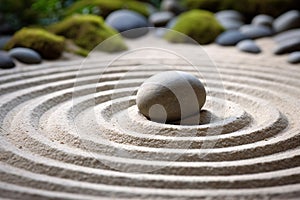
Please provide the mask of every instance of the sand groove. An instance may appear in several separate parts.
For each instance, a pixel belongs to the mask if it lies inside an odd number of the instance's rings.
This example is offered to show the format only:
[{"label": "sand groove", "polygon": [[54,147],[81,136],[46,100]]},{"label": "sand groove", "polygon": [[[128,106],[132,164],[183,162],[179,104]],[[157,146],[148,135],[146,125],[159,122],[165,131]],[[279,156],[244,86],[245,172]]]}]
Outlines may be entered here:
[{"label": "sand groove", "polygon": [[[88,60],[79,78],[77,75],[81,62],[75,61],[42,64],[38,66],[30,66],[26,69],[0,72],[0,122],[1,126],[0,143],[1,154],[0,167],[0,196],[4,198],[31,199],[95,199],[108,197],[138,199],[196,199],[208,197],[215,198],[236,198],[245,197],[250,199],[270,197],[283,198],[295,198],[300,196],[300,130],[299,126],[300,68],[285,64],[268,61],[264,57],[253,60],[251,56],[235,54],[237,59],[224,59],[216,46],[208,47],[208,52],[216,52],[215,58],[223,83],[219,82],[209,66],[203,66],[202,71],[206,78],[205,83],[214,87],[208,88],[208,100],[204,107],[205,111],[201,126],[185,126],[154,123],[140,115],[135,104],[135,95],[138,87],[146,77],[168,68],[154,66],[146,68],[142,65],[155,63],[170,64],[177,63],[175,68],[197,74],[193,68],[184,64],[179,60],[158,58],[141,60],[127,59],[116,61],[113,66],[104,70],[109,61]],[[74,84],[78,85],[74,96]],[[99,73],[103,73],[99,81]]]}]

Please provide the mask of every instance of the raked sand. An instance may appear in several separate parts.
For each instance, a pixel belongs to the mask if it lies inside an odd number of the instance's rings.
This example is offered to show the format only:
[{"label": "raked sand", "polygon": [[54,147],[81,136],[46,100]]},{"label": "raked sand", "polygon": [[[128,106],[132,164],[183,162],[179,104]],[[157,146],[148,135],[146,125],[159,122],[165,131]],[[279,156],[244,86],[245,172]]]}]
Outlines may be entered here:
[{"label": "raked sand", "polygon": [[[256,42],[263,48],[263,53],[255,55],[240,52],[234,47],[221,47],[213,44],[204,47],[204,52],[201,47],[193,45],[172,44],[150,37],[145,37],[138,40],[130,40],[131,51],[122,56],[93,53],[84,62],[81,58],[65,54],[60,61],[46,61],[42,64],[29,66],[20,64],[14,70],[0,70],[0,147],[1,151],[0,176],[0,197],[10,199],[212,199],[296,199],[300,197],[300,126],[299,122],[300,104],[300,65],[289,65],[286,61],[287,56],[273,56],[272,51],[275,44],[271,39],[261,39]],[[201,125],[189,126],[161,124],[149,121],[139,113],[135,103],[135,95],[139,85],[148,77],[156,73],[168,70],[180,70],[189,72],[200,78],[206,86],[208,98],[201,114]]]}]

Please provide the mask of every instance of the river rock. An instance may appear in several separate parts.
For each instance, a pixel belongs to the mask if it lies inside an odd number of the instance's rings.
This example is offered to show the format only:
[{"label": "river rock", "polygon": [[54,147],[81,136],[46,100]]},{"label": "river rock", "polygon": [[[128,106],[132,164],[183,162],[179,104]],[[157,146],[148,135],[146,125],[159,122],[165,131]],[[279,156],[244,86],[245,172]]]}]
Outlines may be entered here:
[{"label": "river rock", "polygon": [[277,18],[274,21],[273,26],[275,31],[278,32],[282,32],[291,29],[295,28],[299,28],[300,26],[300,11],[296,10],[291,10],[281,15]]},{"label": "river rock", "polygon": [[253,25],[245,25],[240,28],[240,32],[248,37],[252,39],[255,39],[265,37],[272,36],[273,34],[273,30],[271,28],[264,26],[257,25],[259,26]]},{"label": "river rock", "polygon": [[294,29],[282,32],[283,33],[277,34],[274,38],[274,40],[278,43],[282,43],[286,41],[295,39],[296,38],[300,38],[300,28],[296,29]]},{"label": "river rock", "polygon": [[243,24],[244,26],[244,23],[240,21],[233,19],[227,18],[229,19],[223,18],[225,19],[217,19],[220,24],[227,30],[235,29],[239,29]]},{"label": "river rock", "polygon": [[181,13],[184,9],[182,7],[179,3],[178,0],[163,0],[161,3],[161,10],[165,11],[169,11],[172,12],[177,15]]},{"label": "river rock", "polygon": [[9,51],[9,55],[14,58],[21,62],[28,64],[38,64],[42,62],[42,60],[41,56],[37,52],[33,50],[28,48],[18,47],[16,48],[14,48]]},{"label": "river rock", "polygon": [[4,51],[0,51],[0,68],[3,69],[9,69],[15,67],[15,63],[14,62],[9,55],[5,52]]},{"label": "river rock", "polygon": [[[115,29],[120,32],[123,32],[122,35],[129,38],[134,38],[139,37],[145,35],[148,31],[149,30],[145,27],[148,27],[148,22],[146,18],[140,14],[136,12],[128,10],[117,10],[108,15],[108,16],[105,21],[107,24]],[[131,30],[134,29],[136,30]]]},{"label": "river rock", "polygon": [[159,27],[164,26],[174,17],[174,14],[171,12],[168,11],[165,11],[161,12],[153,13],[149,18],[149,22],[155,26],[155,27]]},{"label": "river rock", "polygon": [[249,38],[240,32],[241,31],[235,30],[227,30],[219,35],[216,39],[216,43],[223,46],[233,46],[237,44],[239,42],[243,40],[247,39]]},{"label": "river rock", "polygon": [[255,53],[256,54],[261,52],[261,50],[257,44],[252,40],[242,40],[244,41],[240,41],[237,45],[237,48],[242,51],[245,52],[251,53]]},{"label": "river rock", "polygon": [[263,26],[272,27],[272,26],[274,19],[274,18],[268,15],[263,14],[259,14],[261,15],[258,15],[253,18],[251,23],[254,25],[259,26]]},{"label": "river rock", "polygon": [[295,63],[300,63],[300,51],[296,51],[296,52],[291,53],[288,58],[288,62],[290,63],[297,64]]},{"label": "river rock", "polygon": [[289,53],[296,51],[300,51],[300,38],[293,38],[295,39],[288,40],[283,42],[278,45],[278,46],[274,51],[274,53],[278,55],[282,54]]},{"label": "river rock", "polygon": [[159,73],[149,78],[142,84],[138,90],[136,100],[137,106],[140,112],[141,113],[148,118],[153,121],[164,123],[167,122],[177,121],[196,114],[199,113],[205,102],[206,98],[206,94],[204,86],[199,79],[192,75],[188,73],[179,71],[168,71]]},{"label": "river rock", "polygon": [[232,19],[234,20],[243,22],[244,20],[244,18],[241,13],[235,10],[222,10],[224,11],[220,11],[216,13],[215,12],[215,17],[218,19]]}]

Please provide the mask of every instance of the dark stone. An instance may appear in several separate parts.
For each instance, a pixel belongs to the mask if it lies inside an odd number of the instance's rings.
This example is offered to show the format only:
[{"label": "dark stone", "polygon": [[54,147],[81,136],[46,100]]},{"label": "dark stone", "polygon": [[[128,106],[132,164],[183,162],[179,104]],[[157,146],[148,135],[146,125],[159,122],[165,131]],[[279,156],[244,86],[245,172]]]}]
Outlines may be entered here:
[{"label": "dark stone", "polygon": [[11,38],[11,36],[0,36],[0,51],[2,49],[3,50],[5,46]]},{"label": "dark stone", "polygon": [[3,51],[0,51],[0,68],[3,69],[9,69],[15,67],[15,63],[13,61],[7,53]]},{"label": "dark stone", "polygon": [[261,50],[257,44],[254,44],[256,43],[252,40],[244,40],[242,41],[237,44],[237,48],[242,51],[252,53],[256,53],[256,54],[261,52]]},{"label": "dark stone", "polygon": [[165,11],[169,11],[172,12],[177,15],[184,11],[184,10],[177,0],[163,0],[161,3],[161,10]]},{"label": "dark stone", "polygon": [[134,38],[139,37],[145,35],[148,31],[148,29],[144,27],[148,27],[148,22],[146,18],[140,14],[136,12],[128,10],[118,10],[113,12],[112,12],[105,20],[108,25],[112,27],[118,31],[124,36],[130,38]]},{"label": "dark stone", "polygon": [[235,30],[229,30],[222,33],[217,37],[216,42],[217,44],[225,46],[231,46],[235,45],[239,42],[243,40],[247,39],[249,38],[240,32],[241,31]]},{"label": "dark stone", "polygon": [[244,26],[244,23],[240,21],[233,19],[227,18],[229,19],[223,18],[225,19],[217,19],[222,26],[227,30],[234,29],[239,29],[243,24]]},{"label": "dark stone", "polygon": [[300,26],[300,11],[296,10],[291,10],[281,15],[277,18],[274,21],[273,26],[275,31],[278,32],[282,32],[291,29],[295,28],[299,28]]},{"label": "dark stone", "polygon": [[227,19],[231,19],[237,21],[239,21],[243,22],[244,20],[244,18],[240,12],[233,10],[222,10],[224,11],[220,11],[216,13],[215,12],[215,16],[218,20]]},{"label": "dark stone", "polygon": [[300,28],[296,29],[294,29],[286,31],[283,32],[275,36],[274,39],[277,43],[281,43],[285,41],[294,39],[295,38],[300,38]]},{"label": "dark stone", "polygon": [[18,47],[16,48],[14,48],[9,51],[9,55],[14,58],[21,62],[28,64],[38,64],[42,62],[42,60],[41,56],[37,52],[33,50],[28,48]]},{"label": "dark stone", "polygon": [[274,18],[268,15],[262,14],[255,16],[252,20],[252,24],[254,25],[258,25],[263,26],[272,27],[272,26],[274,19]]},{"label": "dark stone", "polygon": [[162,11],[164,12],[158,12],[151,15],[150,14],[149,21],[152,24],[156,27],[161,27],[166,25],[174,16],[175,15],[171,12],[167,11]]},{"label": "dark stone", "polygon": [[240,28],[241,33],[242,33],[248,37],[252,39],[260,38],[265,37],[272,36],[273,34],[273,30],[271,28],[264,26],[249,25],[245,25]]},{"label": "dark stone", "polygon": [[295,64],[300,63],[300,51],[296,51],[296,52],[291,53],[288,58],[288,62],[291,63]]},{"label": "dark stone", "polygon": [[300,38],[293,38],[295,39],[285,41],[285,42],[280,43],[278,47],[275,49],[274,54],[280,55],[281,54],[290,53],[296,51],[300,51]]}]

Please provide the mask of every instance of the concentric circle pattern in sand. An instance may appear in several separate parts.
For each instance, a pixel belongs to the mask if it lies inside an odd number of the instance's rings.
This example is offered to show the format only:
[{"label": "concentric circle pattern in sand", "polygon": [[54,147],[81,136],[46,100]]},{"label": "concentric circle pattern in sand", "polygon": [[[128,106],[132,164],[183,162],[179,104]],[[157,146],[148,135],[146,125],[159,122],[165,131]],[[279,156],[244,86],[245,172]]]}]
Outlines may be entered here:
[{"label": "concentric circle pattern in sand", "polygon": [[[86,61],[78,78],[81,61],[50,62],[36,66],[28,66],[14,70],[0,72],[0,117],[1,131],[0,196],[4,198],[33,199],[174,199],[273,198],[296,198],[300,196],[300,127],[299,123],[300,95],[300,68],[285,63],[282,58],[274,58],[266,53],[258,56],[247,55],[230,48],[225,51],[220,47],[212,45],[205,48],[216,64],[219,74],[215,74],[211,66],[199,63],[201,71],[206,77],[205,84],[210,85],[207,102],[201,120],[201,125],[187,126],[155,123],[148,120],[138,113],[135,101],[136,90],[145,78],[167,69],[156,64],[173,65],[175,69],[197,74],[194,68],[175,59],[148,56],[144,58],[121,59],[115,62],[113,66],[105,69],[110,60],[100,61],[94,57]],[[196,52],[197,48],[186,45]],[[219,76],[223,82],[215,78]]]}]

